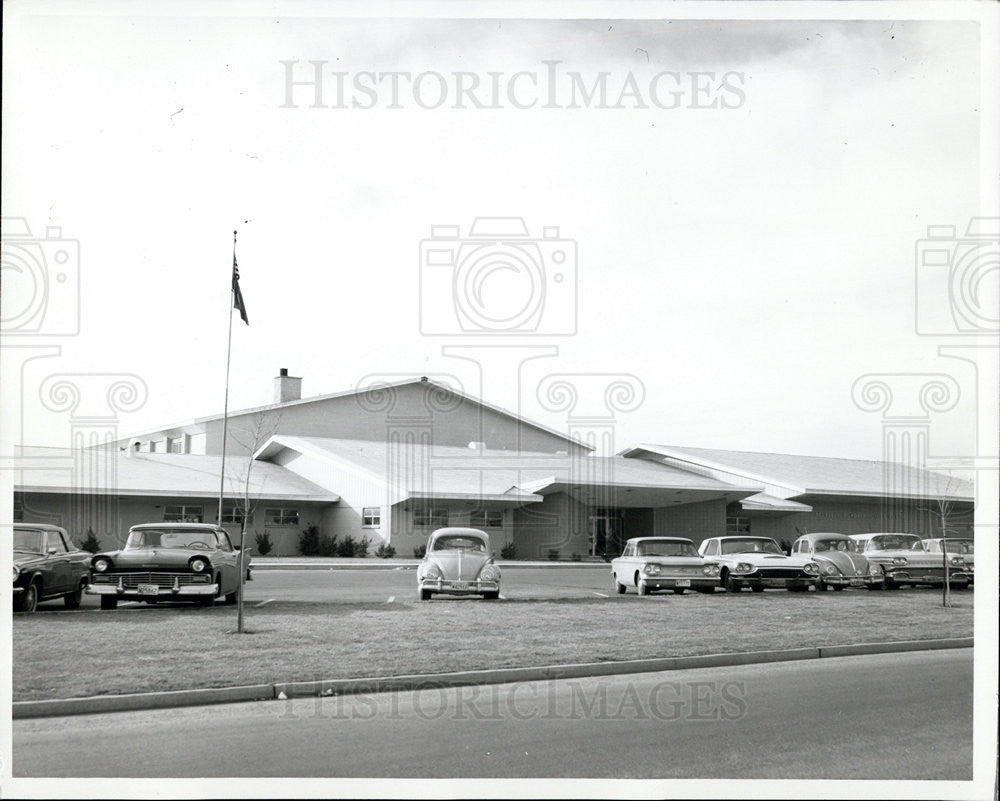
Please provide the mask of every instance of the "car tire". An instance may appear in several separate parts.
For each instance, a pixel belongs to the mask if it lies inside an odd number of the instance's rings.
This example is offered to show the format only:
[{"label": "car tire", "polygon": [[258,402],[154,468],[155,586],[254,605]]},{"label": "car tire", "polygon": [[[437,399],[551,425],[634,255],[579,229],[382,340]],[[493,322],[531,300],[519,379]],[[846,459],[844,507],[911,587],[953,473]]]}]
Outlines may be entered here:
[{"label": "car tire", "polygon": [[612,573],[612,586],[616,594],[625,594],[627,587],[618,581],[616,576]]},{"label": "car tire", "polygon": [[483,593],[483,600],[497,600],[499,597],[499,590],[495,591],[489,591]]},{"label": "car tire", "polygon": [[731,575],[727,574],[724,579],[724,587],[726,592],[731,593],[738,593],[742,588],[741,584],[733,579]]},{"label": "car tire", "polygon": [[115,610],[118,605],[118,599],[116,596],[106,595],[101,595],[101,610]]},{"label": "car tire", "polygon": [[708,594],[715,594],[715,587],[708,586],[710,587],[698,587],[696,588],[699,593]]},{"label": "car tire", "polygon": [[213,607],[216,600],[214,596],[204,596],[197,599],[197,605],[201,607]]},{"label": "car tire", "polygon": [[649,594],[649,588],[646,582],[640,579],[637,585],[637,591],[640,596],[645,596]]},{"label": "car tire", "polygon": [[673,593],[677,595],[682,595],[686,592],[685,588],[674,587],[676,588],[671,588],[673,589]]},{"label": "car tire", "polygon": [[427,601],[431,599],[432,593],[430,590],[424,589],[419,589],[418,594],[419,600],[423,601]]},{"label": "car tire", "polygon": [[833,590],[836,592],[840,592],[844,590],[845,586],[841,584],[837,584],[839,585],[833,585]]},{"label": "car tire", "polygon": [[238,599],[238,592],[235,591],[231,593],[225,594],[224,600],[227,605],[233,605],[237,603]]},{"label": "car tire", "polygon": [[74,610],[80,608],[85,585],[82,581],[75,591],[64,596],[64,604],[67,609]]},{"label": "car tire", "polygon": [[756,593],[760,593],[764,591],[765,587],[760,584],[751,584],[750,587],[752,592]]},{"label": "car tire", "polygon": [[31,614],[36,611],[38,602],[39,594],[37,582],[33,581],[28,584],[21,596],[15,600],[15,610],[27,614]]},{"label": "car tire", "polygon": [[815,588],[817,592],[822,592],[826,591],[828,585],[824,582],[822,578],[817,578],[815,584]]}]

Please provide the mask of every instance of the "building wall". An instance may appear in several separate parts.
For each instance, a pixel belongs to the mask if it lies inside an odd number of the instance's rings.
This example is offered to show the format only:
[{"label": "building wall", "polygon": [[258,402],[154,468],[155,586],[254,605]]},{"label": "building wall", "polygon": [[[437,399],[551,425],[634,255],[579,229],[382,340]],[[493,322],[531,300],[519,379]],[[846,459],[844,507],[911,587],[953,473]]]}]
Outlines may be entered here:
[{"label": "building wall", "polygon": [[517,559],[548,559],[550,551],[558,551],[560,558],[564,559],[575,554],[582,556],[589,554],[589,533],[588,529],[589,507],[564,493],[556,493],[544,497],[545,501],[514,510],[513,540],[517,548]]},{"label": "building wall", "polygon": [[[267,531],[274,546],[269,556],[290,556],[298,554],[298,540],[301,530],[312,524],[321,525],[323,517],[323,505],[261,499],[255,509],[253,522],[247,527],[245,545],[257,553],[256,536]],[[165,505],[202,506],[204,522],[214,522],[217,515],[218,498],[194,498],[124,497],[118,501],[118,525],[111,527],[93,528],[103,550],[115,550],[123,545],[130,526],[142,523],[163,521]],[[66,526],[70,518],[70,495],[53,493],[25,493],[23,498],[25,522],[45,522]],[[266,507],[295,507],[299,513],[299,524],[286,526],[264,525],[264,514]],[[81,530],[67,530],[72,539],[78,544],[86,538],[88,526],[84,525]],[[235,545],[239,543],[240,529],[239,525],[224,525]]]},{"label": "building wall", "polygon": [[[260,419],[262,431],[273,434],[386,441],[391,432],[410,429],[416,426],[433,429],[433,444],[465,447],[471,442],[485,442],[488,449],[534,451],[548,453],[559,451],[586,453],[586,449],[562,437],[517,421],[511,417],[454,395],[447,394],[433,384],[415,383],[379,391],[293,404],[256,413],[230,415],[228,423],[227,454],[245,453]],[[222,449],[222,420],[214,420],[184,429],[171,429],[172,434],[205,432],[204,453],[219,454]],[[145,439],[165,439],[165,433],[161,432]]]},{"label": "building wall", "polygon": [[675,536],[688,538],[697,546],[706,538],[725,535],[726,503],[724,499],[708,501],[654,509],[654,532],[656,536]]},{"label": "building wall", "polygon": [[[412,558],[415,549],[426,545],[429,536],[438,526],[419,526],[414,523],[414,515],[416,508],[411,500],[395,505],[391,510],[390,528],[386,529],[391,534],[391,544],[396,550],[397,558]],[[499,557],[504,546],[513,540],[514,512],[510,509],[490,509],[501,513],[501,525],[487,527],[470,524],[471,507],[464,502],[456,502],[438,501],[433,504],[435,508],[447,510],[447,526],[471,526],[484,531],[489,535],[491,548]]]},{"label": "building wall", "polygon": [[655,514],[653,508],[633,508],[622,510],[622,521],[623,529],[621,533],[621,538],[623,542],[629,538],[647,536],[653,536],[655,529]]}]

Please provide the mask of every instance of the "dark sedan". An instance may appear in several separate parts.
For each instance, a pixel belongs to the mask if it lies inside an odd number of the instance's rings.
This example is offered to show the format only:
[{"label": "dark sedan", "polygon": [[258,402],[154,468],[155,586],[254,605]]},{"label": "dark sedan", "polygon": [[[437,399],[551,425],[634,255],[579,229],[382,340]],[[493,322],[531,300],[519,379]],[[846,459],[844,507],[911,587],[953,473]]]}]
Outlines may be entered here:
[{"label": "dark sedan", "polygon": [[66,608],[75,609],[79,607],[83,592],[88,583],[90,554],[76,548],[66,531],[59,526],[44,524],[15,523],[13,529],[13,604],[15,611],[33,613],[39,602],[63,598]]}]

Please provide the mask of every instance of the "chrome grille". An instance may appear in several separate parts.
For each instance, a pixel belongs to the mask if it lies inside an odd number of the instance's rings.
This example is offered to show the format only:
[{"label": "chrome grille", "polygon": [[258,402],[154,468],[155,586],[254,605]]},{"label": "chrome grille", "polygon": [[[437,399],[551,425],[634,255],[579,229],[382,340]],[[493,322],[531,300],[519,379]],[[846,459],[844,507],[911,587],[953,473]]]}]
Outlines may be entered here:
[{"label": "chrome grille", "polygon": [[199,574],[176,572],[131,572],[127,573],[98,574],[93,576],[92,580],[96,583],[107,583],[117,585],[120,581],[125,589],[135,589],[140,584],[149,584],[167,587],[173,586],[176,580],[177,586],[185,586],[210,582],[210,576],[206,574]]}]

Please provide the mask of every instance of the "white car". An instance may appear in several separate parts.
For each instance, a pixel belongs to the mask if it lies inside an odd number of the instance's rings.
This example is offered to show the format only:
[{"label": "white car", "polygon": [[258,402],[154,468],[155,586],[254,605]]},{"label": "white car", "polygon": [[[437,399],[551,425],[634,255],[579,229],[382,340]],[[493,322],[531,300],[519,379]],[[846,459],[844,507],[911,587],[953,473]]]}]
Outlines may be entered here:
[{"label": "white car", "polygon": [[968,580],[970,584],[974,582],[974,540],[964,538],[930,538],[922,539],[919,544],[922,551],[933,554],[937,554],[939,559],[943,549],[947,551],[953,560],[960,556],[964,563],[965,571],[968,575]]},{"label": "white car", "polygon": [[625,594],[627,587],[635,587],[639,595],[646,595],[653,590],[670,589],[676,594],[682,594],[689,588],[704,592],[712,593],[718,585],[719,565],[699,555],[691,540],[685,538],[665,537],[642,537],[629,539],[626,543],[621,556],[611,561],[611,581],[616,594]]},{"label": "white car", "polygon": [[774,539],[766,537],[743,535],[735,535],[709,538],[702,542],[698,553],[720,565],[720,582],[727,592],[738,592],[745,586],[749,586],[753,592],[761,592],[768,587],[786,588],[790,591],[807,591],[819,574],[819,566],[809,556],[798,554],[786,555]]}]

